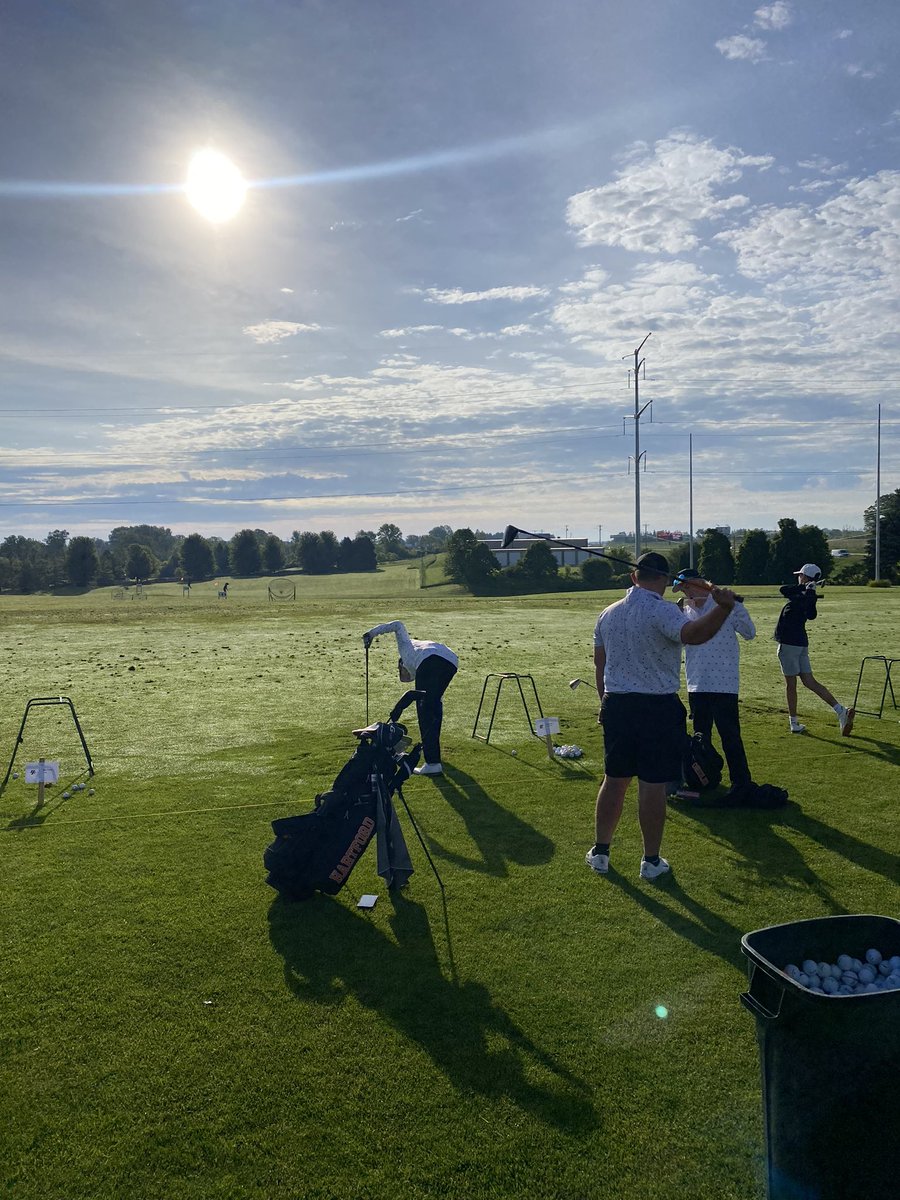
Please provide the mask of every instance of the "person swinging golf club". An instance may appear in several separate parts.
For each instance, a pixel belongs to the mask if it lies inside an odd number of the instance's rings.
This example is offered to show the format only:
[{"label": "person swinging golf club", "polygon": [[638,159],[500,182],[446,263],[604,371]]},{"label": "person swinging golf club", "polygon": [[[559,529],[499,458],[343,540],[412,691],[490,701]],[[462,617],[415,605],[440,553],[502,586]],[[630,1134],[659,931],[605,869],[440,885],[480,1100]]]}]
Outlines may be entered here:
[{"label": "person swinging golf club", "polygon": [[801,734],[807,731],[797,718],[797,679],[832,708],[837,716],[842,736],[849,736],[852,731],[856,709],[843,706],[826,687],[815,678],[812,672],[806,623],[817,618],[817,597],[816,584],[822,579],[818,565],[807,563],[794,573],[797,583],[783,586],[779,590],[787,601],[780,613],[774,636],[778,646],[778,658],[784,678],[791,733]]},{"label": "person swinging golf club", "polygon": [[413,772],[420,775],[439,775],[443,773],[440,744],[443,713],[442,697],[458,669],[458,657],[450,648],[439,642],[418,640],[411,638],[402,622],[397,620],[375,626],[363,635],[363,644],[367,650],[374,639],[382,634],[395,633],[399,652],[399,677],[402,682],[414,684],[415,691],[422,694],[415,697],[424,763]]},{"label": "person swinging golf club", "polygon": [[668,862],[659,855],[666,816],[666,782],[680,776],[686,733],[686,711],[679,697],[682,645],[700,645],[710,640],[722,628],[736,601],[733,591],[710,586],[714,605],[700,617],[691,621],[675,604],[663,599],[669,579],[669,564],[662,555],[651,552],[640,555],[631,575],[633,585],[623,599],[606,608],[595,623],[594,657],[600,705],[598,719],[604,730],[604,777],[597,798],[595,820],[595,844],[586,854],[587,866],[603,875],[609,871],[610,843],[621,816],[625,795],[632,778],[638,777],[638,813],[643,842],[640,878],[652,880],[671,870]]}]

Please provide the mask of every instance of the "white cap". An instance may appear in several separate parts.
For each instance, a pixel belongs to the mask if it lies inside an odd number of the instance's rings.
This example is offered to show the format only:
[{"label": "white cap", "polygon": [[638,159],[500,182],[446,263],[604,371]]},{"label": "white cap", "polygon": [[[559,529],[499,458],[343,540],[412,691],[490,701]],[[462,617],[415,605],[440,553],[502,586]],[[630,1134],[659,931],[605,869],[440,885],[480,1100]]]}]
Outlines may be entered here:
[{"label": "white cap", "polygon": [[819,567],[811,563],[806,563],[798,570],[792,573],[796,575],[803,575],[811,579],[818,579],[821,575],[821,571]]}]

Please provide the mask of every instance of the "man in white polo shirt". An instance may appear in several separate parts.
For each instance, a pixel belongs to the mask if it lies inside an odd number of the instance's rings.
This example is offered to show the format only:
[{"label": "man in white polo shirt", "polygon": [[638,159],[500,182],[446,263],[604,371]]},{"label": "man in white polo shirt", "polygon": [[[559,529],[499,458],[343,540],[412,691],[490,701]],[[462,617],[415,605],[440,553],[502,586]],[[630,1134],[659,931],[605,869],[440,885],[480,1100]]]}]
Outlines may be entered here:
[{"label": "man in white polo shirt", "polygon": [[[757,636],[755,626],[743,603],[737,601],[716,636],[701,645],[686,644],[684,653],[690,712],[695,733],[703,733],[710,742],[714,723],[719,735],[727,763],[731,786],[731,799],[736,801],[752,788],[752,778],[741,736],[738,698],[739,686],[739,636],[750,641]],[[692,621],[699,619],[715,605],[696,569],[688,568],[676,575],[672,583],[672,592],[681,591],[684,595],[683,613]]]},{"label": "man in white polo shirt", "polygon": [[691,622],[676,605],[663,599],[669,579],[669,565],[663,556],[653,552],[641,555],[631,576],[633,585],[624,598],[607,608],[597,620],[594,636],[596,683],[601,703],[598,720],[604,727],[604,777],[596,800],[595,844],[586,854],[586,864],[599,874],[608,873],[610,843],[622,813],[625,794],[634,775],[638,777],[638,815],[644,844],[639,876],[653,880],[671,869],[659,854],[666,815],[666,783],[679,775],[686,736],[684,707],[679,697],[682,644],[699,645],[711,639],[723,625],[736,600],[730,590],[713,587],[710,593],[715,603],[707,614]]}]

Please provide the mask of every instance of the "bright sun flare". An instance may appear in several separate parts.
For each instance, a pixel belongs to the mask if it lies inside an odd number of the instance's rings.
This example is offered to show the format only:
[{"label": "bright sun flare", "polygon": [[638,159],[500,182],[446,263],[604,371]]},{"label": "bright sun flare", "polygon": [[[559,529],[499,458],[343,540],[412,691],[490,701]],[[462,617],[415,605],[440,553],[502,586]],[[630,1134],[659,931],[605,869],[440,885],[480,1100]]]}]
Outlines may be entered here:
[{"label": "bright sun flare", "polygon": [[226,156],[215,150],[206,148],[194,154],[189,165],[185,189],[189,202],[204,218],[213,223],[225,222],[234,217],[243,205],[247,189],[247,185],[240,171]]}]

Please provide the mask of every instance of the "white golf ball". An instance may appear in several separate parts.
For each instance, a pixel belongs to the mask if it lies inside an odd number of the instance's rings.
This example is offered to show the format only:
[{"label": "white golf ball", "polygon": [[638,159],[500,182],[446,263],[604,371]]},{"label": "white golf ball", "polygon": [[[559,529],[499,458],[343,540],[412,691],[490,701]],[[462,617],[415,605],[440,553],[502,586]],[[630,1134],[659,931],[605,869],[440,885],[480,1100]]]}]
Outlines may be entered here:
[{"label": "white golf ball", "polygon": [[514,757],[517,757],[517,752],[515,749],[511,751],[511,755]]},{"label": "white golf ball", "polygon": [[802,971],[796,981],[803,987],[810,987],[810,981],[809,976]]},{"label": "white golf ball", "polygon": [[807,976],[816,977],[818,976],[818,964],[812,960],[804,960],[802,964],[802,970]]},{"label": "white golf ball", "polygon": [[837,960],[837,965],[844,971],[852,969],[853,961],[849,955],[841,954]]},{"label": "white golf ball", "polygon": [[95,794],[95,789],[91,788],[87,791],[89,795],[92,796]]},{"label": "white golf ball", "polygon": [[872,948],[867,950],[865,956],[867,963],[876,967],[882,962],[882,954],[876,949]]},{"label": "white golf ball", "polygon": [[20,777],[18,772],[14,772],[12,776],[13,779],[16,780]]},{"label": "white golf ball", "polygon": [[70,797],[70,793],[68,790],[63,792],[63,798],[65,799]]}]

